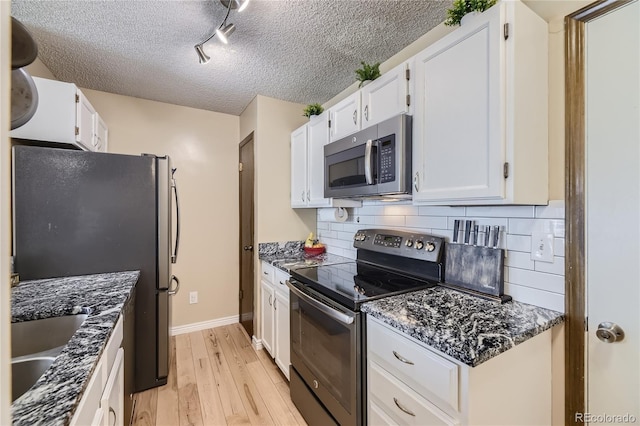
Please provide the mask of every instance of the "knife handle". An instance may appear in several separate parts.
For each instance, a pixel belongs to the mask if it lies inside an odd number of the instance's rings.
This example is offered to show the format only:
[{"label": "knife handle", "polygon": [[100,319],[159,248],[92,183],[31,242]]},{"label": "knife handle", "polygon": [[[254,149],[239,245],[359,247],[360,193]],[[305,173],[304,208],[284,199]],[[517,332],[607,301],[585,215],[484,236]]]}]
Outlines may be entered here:
[{"label": "knife handle", "polygon": [[479,225],[474,225],[473,230],[473,232],[472,245],[476,246],[478,244],[479,238]]},{"label": "knife handle", "polygon": [[471,229],[473,221],[467,220],[469,221],[465,221],[464,241],[464,244],[468,245],[470,237]]},{"label": "knife handle", "polygon": [[497,248],[498,247],[499,239],[500,227],[498,226],[494,226],[493,244],[493,248]]},{"label": "knife handle", "polygon": [[489,247],[490,241],[490,232],[491,228],[488,224],[486,227],[485,225],[484,245],[485,247]]},{"label": "knife handle", "polygon": [[459,230],[460,222],[460,220],[454,220],[454,224],[453,233],[452,243],[457,243]]}]

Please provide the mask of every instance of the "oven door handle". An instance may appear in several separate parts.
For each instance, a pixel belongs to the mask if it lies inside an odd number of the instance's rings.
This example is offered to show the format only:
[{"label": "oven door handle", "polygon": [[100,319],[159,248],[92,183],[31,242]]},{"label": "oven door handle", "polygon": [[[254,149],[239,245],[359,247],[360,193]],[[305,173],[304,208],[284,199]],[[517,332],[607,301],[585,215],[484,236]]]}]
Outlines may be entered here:
[{"label": "oven door handle", "polygon": [[365,158],[364,162],[365,172],[365,177],[367,185],[373,185],[374,183],[373,179],[372,166],[372,149],[373,141],[370,139],[366,141],[365,150]]},{"label": "oven door handle", "polygon": [[338,321],[345,325],[351,325],[354,321],[354,317],[338,311],[331,307],[311,297],[298,289],[287,279],[286,284],[290,290],[292,292],[298,297],[330,317],[333,319]]}]

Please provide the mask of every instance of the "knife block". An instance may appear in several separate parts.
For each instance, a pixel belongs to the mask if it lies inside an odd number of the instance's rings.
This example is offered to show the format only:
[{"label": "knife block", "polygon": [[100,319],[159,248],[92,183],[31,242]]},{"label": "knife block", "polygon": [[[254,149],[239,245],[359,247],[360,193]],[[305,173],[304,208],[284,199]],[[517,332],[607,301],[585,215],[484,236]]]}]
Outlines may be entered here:
[{"label": "knife block", "polygon": [[511,300],[510,296],[504,295],[504,249],[448,243],[445,246],[445,275],[444,280],[445,284],[453,288],[458,289],[493,300],[504,302]]}]

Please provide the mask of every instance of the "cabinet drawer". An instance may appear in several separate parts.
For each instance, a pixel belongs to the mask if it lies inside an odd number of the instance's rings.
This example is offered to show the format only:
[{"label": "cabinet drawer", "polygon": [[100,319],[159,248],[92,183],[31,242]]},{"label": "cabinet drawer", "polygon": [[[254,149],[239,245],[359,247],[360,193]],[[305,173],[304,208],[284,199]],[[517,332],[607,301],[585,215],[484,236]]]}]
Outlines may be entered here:
[{"label": "cabinet drawer", "polygon": [[263,261],[261,265],[261,277],[262,279],[267,281],[270,283],[274,283],[274,278],[275,270],[274,266],[264,261]]},{"label": "cabinet drawer", "polygon": [[456,425],[458,421],[441,412],[438,408],[409,388],[373,361],[369,363],[368,375],[370,403],[379,405],[388,416],[393,419],[394,424],[421,425]]},{"label": "cabinet drawer", "polygon": [[396,331],[368,317],[367,326],[367,337],[368,357],[379,364],[419,394],[436,403],[446,404],[459,413],[458,392],[458,366],[408,338]]},{"label": "cabinet drawer", "polygon": [[286,292],[288,295],[288,288],[286,285],[286,281],[289,280],[290,276],[289,274],[281,270],[276,268],[275,271],[275,275],[273,283],[274,283],[274,286],[277,290],[281,292]]}]

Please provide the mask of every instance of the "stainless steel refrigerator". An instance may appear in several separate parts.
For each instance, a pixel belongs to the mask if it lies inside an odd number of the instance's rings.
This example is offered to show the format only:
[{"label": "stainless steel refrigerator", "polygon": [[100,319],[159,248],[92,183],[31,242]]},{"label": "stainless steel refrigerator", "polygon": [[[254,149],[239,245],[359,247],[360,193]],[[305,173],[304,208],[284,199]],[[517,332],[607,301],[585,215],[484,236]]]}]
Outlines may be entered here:
[{"label": "stainless steel refrigerator", "polygon": [[[15,271],[25,280],[131,270],[140,270],[140,277],[136,286],[135,299],[134,379],[133,390],[137,392],[167,383],[168,370],[170,296],[176,293],[180,283],[171,273],[171,264],[176,262],[179,238],[178,197],[170,158],[151,155],[136,156],[98,153],[29,146],[14,146],[13,151],[13,247]],[[172,233],[172,221],[176,228]]]}]

